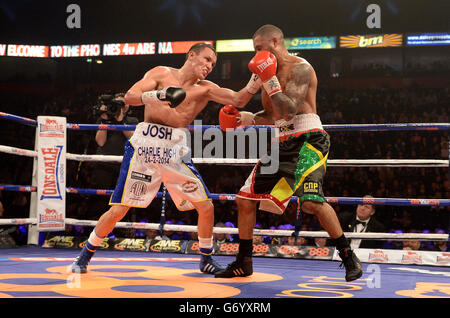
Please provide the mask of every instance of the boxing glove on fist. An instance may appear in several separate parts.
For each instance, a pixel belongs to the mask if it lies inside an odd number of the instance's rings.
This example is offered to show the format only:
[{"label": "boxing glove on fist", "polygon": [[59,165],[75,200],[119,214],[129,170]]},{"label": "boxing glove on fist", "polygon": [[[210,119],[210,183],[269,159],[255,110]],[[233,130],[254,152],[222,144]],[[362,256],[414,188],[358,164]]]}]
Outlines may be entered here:
[{"label": "boxing glove on fist", "polygon": [[258,75],[261,80],[262,80],[264,88],[270,97],[282,91],[281,86],[276,76],[277,66],[277,62],[276,58],[273,54],[268,51],[260,51],[251,60],[248,65],[250,71],[254,74]]},{"label": "boxing glove on fist", "polygon": [[143,104],[149,104],[161,102],[169,102],[169,106],[173,108],[177,106],[182,103],[186,96],[186,92],[183,88],[169,86],[169,87],[165,88],[161,90],[157,90],[149,91],[142,93],[141,98]]},{"label": "boxing glove on fist", "polygon": [[219,113],[219,123],[222,130],[232,129],[236,128],[239,124],[240,114],[239,112],[234,106],[230,105],[226,105],[221,108],[221,109]]}]

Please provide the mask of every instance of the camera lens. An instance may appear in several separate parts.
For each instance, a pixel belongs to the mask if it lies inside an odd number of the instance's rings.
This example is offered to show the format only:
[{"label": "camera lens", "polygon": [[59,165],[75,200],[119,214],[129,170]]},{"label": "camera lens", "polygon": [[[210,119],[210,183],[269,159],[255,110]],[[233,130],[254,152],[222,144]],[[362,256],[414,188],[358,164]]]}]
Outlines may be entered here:
[{"label": "camera lens", "polygon": [[115,113],[119,110],[118,109],[117,105],[111,104],[113,105],[109,105],[109,110],[111,113]]}]

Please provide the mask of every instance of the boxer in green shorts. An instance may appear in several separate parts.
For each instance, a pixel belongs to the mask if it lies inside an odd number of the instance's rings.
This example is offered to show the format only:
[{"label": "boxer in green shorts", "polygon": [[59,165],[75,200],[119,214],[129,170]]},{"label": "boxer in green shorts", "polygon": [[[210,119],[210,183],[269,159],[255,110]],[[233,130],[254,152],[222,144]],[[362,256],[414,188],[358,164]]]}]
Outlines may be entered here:
[{"label": "boxer in green shorts", "polygon": [[253,232],[256,221],[256,209],[259,202],[259,209],[279,214],[283,213],[292,195],[299,195],[301,202],[301,208],[303,212],[314,214],[334,242],[346,271],[345,280],[352,281],[362,277],[362,267],[360,261],[350,247],[334,210],[323,197],[322,180],[325,172],[330,142],[317,113],[316,96],[318,83],[314,68],[303,58],[290,55],[285,46],[283,33],[278,27],[271,25],[264,25],[257,30],[253,37],[253,43],[256,54],[249,63],[249,70],[262,81],[263,89],[261,95],[263,110],[255,114],[248,112],[221,112],[219,119],[223,128],[234,121],[226,117],[238,117],[238,126],[254,125],[276,125],[279,133],[279,170],[273,174],[262,174],[262,159],[256,166],[237,195],[236,200],[238,207],[238,223],[240,243],[237,259],[225,269],[216,273],[215,277],[227,278],[239,276],[250,276],[253,272],[252,258],[253,242]]},{"label": "boxer in green shorts", "polygon": [[[299,197],[301,204],[305,201],[310,201],[325,202],[322,186],[322,182],[326,169],[326,165],[330,143],[328,134],[322,128],[317,128],[306,131],[301,131],[297,130],[297,133],[283,134],[280,138],[278,171],[273,174],[268,174],[262,173],[262,169],[266,165],[260,162],[268,162],[262,158],[255,167],[243,186],[237,195],[240,198],[252,200],[256,200],[260,202],[260,209],[277,214],[282,214],[289,203],[290,199],[293,195]],[[319,116],[313,114],[296,115],[295,123],[303,121],[307,117],[310,123],[318,120],[321,127]],[[290,126],[294,125],[290,122]]]}]

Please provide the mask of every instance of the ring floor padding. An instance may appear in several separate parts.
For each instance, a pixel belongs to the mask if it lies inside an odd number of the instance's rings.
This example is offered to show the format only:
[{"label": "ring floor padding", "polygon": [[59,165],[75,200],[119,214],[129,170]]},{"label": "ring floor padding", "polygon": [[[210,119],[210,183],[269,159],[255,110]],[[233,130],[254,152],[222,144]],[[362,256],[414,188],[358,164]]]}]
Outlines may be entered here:
[{"label": "ring floor padding", "polygon": [[[450,270],[446,267],[363,263],[364,274],[361,279],[351,282],[346,282],[344,268],[339,268],[340,262],[297,259],[253,257],[254,273],[251,277],[227,279],[218,279],[199,271],[199,255],[98,250],[90,263],[88,274],[73,274],[69,269],[74,258],[79,254],[79,250],[50,249],[32,246],[10,249],[0,249],[0,298],[33,297],[52,297],[63,298],[67,297],[108,298],[296,298],[434,298],[450,298]],[[235,256],[214,256],[217,261],[224,266],[233,261]]]}]

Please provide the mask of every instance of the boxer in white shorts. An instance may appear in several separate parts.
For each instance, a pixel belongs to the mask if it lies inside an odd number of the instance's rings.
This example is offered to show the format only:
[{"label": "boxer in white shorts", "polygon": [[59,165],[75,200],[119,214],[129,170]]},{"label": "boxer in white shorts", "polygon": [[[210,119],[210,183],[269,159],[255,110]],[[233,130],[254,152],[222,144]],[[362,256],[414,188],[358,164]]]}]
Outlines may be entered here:
[{"label": "boxer in white shorts", "polygon": [[200,270],[205,273],[214,274],[223,268],[212,259],[214,212],[214,208],[207,189],[191,161],[184,162],[182,158],[188,150],[183,129],[187,127],[211,100],[221,104],[231,104],[244,107],[263,84],[256,75],[252,76],[246,87],[237,92],[217,85],[205,79],[216,65],[217,57],[214,48],[207,43],[199,43],[192,46],[186,56],[186,61],[180,69],[162,66],[157,66],[148,71],[143,78],[134,84],[125,95],[125,103],[134,106],[145,106],[144,115],[144,122],[138,125],[131,139],[127,142],[118,182],[110,201],[111,208],[101,216],[80,254],[72,265],[72,271],[78,273],[87,273],[87,266],[98,247],[115,226],[126,214],[130,207],[147,207],[158,192],[161,181],[165,184],[171,197],[179,210],[197,209],[198,215],[198,233],[201,258],[200,263]]},{"label": "boxer in white shorts", "polygon": [[182,211],[195,209],[193,203],[211,200],[207,188],[188,155],[189,151],[186,142],[186,130],[144,122],[138,124],[133,135],[127,143],[125,147],[124,157],[116,187],[110,201],[110,205],[123,205],[131,207],[146,208],[155,197],[163,182],[178,209]]}]

